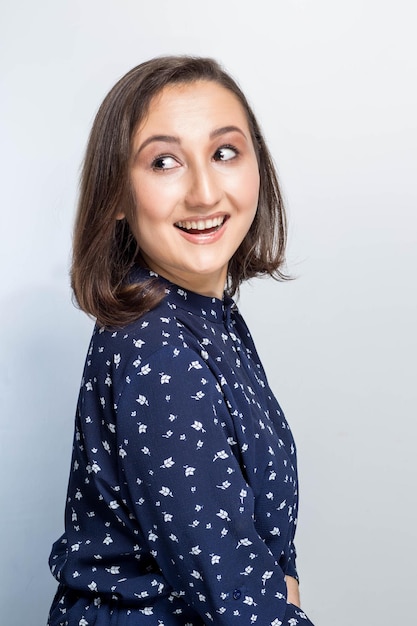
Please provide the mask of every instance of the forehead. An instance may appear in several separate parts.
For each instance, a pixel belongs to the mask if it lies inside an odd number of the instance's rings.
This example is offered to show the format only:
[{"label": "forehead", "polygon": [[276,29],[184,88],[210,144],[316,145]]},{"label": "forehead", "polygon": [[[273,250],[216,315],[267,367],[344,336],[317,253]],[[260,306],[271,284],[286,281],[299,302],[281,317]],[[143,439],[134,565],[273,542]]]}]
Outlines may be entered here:
[{"label": "forehead", "polygon": [[249,130],[246,111],[236,95],[218,83],[213,81],[202,80],[189,83],[168,85],[151,99],[146,115],[136,132],[142,135],[144,131],[155,132],[162,132],[164,128],[170,127],[171,132],[178,132],[193,127],[201,129],[219,127],[229,125],[238,125],[245,129]]}]

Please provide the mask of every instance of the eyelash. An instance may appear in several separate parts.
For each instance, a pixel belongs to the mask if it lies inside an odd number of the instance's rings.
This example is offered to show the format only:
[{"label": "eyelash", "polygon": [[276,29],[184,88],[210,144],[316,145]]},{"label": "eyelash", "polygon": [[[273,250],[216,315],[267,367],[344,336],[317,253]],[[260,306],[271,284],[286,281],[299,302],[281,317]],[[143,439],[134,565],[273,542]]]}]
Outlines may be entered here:
[{"label": "eyelash", "polygon": [[169,168],[157,167],[157,163],[164,160],[165,159],[172,159],[176,161],[175,157],[172,156],[168,154],[162,154],[157,156],[153,159],[151,164],[151,168],[156,171],[165,171],[173,168]]},{"label": "eyelash", "polygon": [[[237,158],[240,154],[239,150],[234,146],[230,144],[225,144],[216,149],[214,153],[213,157],[215,161],[223,161],[223,159],[215,157],[223,150],[230,150],[234,152],[234,156],[229,159],[225,159],[224,162],[232,161]],[[152,160],[151,167],[153,170],[161,172],[162,171],[167,171],[175,168],[169,168],[157,167],[157,163],[166,159],[172,159],[177,162],[176,158],[168,154],[162,154],[157,156]]]},{"label": "eyelash", "polygon": [[[215,151],[215,154],[217,154],[221,151],[226,149],[230,150],[234,152],[234,156],[230,159],[226,159],[225,162],[230,161],[232,161],[239,156],[240,153],[238,149],[234,146],[230,144],[226,144],[221,146]],[[217,159],[220,161],[223,159]]]}]

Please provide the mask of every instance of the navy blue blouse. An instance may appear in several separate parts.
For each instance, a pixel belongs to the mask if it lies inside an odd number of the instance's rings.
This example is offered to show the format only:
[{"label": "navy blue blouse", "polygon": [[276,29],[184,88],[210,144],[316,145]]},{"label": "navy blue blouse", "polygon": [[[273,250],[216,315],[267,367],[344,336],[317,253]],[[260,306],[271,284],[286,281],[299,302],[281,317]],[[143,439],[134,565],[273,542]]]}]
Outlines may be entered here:
[{"label": "navy blue blouse", "polygon": [[[286,600],[285,574],[296,577],[294,539],[297,515],[297,484],[296,453],[293,438],[281,409],[269,387],[250,334],[232,299],[221,300],[195,294],[164,281],[166,294],[160,305],[124,329],[112,331],[96,326],[86,360],[77,409],[73,453],[66,508],[65,533],[53,546],[49,566],[60,584],[49,615],[49,626],[153,625],[164,626],[240,625],[279,626],[312,625],[304,613]],[[150,271],[138,270],[139,277],[156,276]]]}]

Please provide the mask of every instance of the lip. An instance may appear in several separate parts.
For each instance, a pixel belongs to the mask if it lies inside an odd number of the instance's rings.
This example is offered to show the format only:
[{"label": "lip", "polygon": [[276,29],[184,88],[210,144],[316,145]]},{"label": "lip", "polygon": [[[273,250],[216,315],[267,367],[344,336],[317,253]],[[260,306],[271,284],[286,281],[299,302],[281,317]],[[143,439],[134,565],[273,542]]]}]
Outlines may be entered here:
[{"label": "lip", "polygon": [[227,214],[222,213],[202,218],[201,216],[188,218],[185,220],[178,220],[174,225],[179,233],[188,241],[198,244],[205,244],[212,243],[221,238],[225,230],[225,228],[230,216]]}]

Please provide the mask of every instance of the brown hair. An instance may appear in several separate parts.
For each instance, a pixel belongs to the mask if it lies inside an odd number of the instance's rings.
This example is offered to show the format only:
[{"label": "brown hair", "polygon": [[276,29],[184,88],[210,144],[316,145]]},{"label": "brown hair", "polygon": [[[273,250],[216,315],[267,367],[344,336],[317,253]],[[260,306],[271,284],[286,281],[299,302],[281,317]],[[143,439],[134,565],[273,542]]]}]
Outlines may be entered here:
[{"label": "brown hair", "polygon": [[140,251],[126,219],[119,220],[115,217],[121,212],[129,214],[133,201],[130,186],[130,162],[132,137],[138,125],[145,117],[152,99],[167,85],[205,80],[218,83],[236,96],[245,110],[258,161],[260,174],[260,188],[257,212],[249,231],[229,263],[227,292],[234,296],[242,282],[255,276],[268,275],[282,280],[287,278],[281,269],[285,259],[286,231],[286,218],[274,165],[254,114],[239,86],[214,59],[185,56],[167,56],[152,59],[135,67],[119,80],[107,95],[99,109],[91,130],[82,171],[78,209],[75,223],[71,277],[74,294],[80,308],[97,319],[101,325],[120,327],[132,322],[161,301],[163,294],[158,281],[137,284],[128,282],[127,278],[134,264],[140,262]]}]

